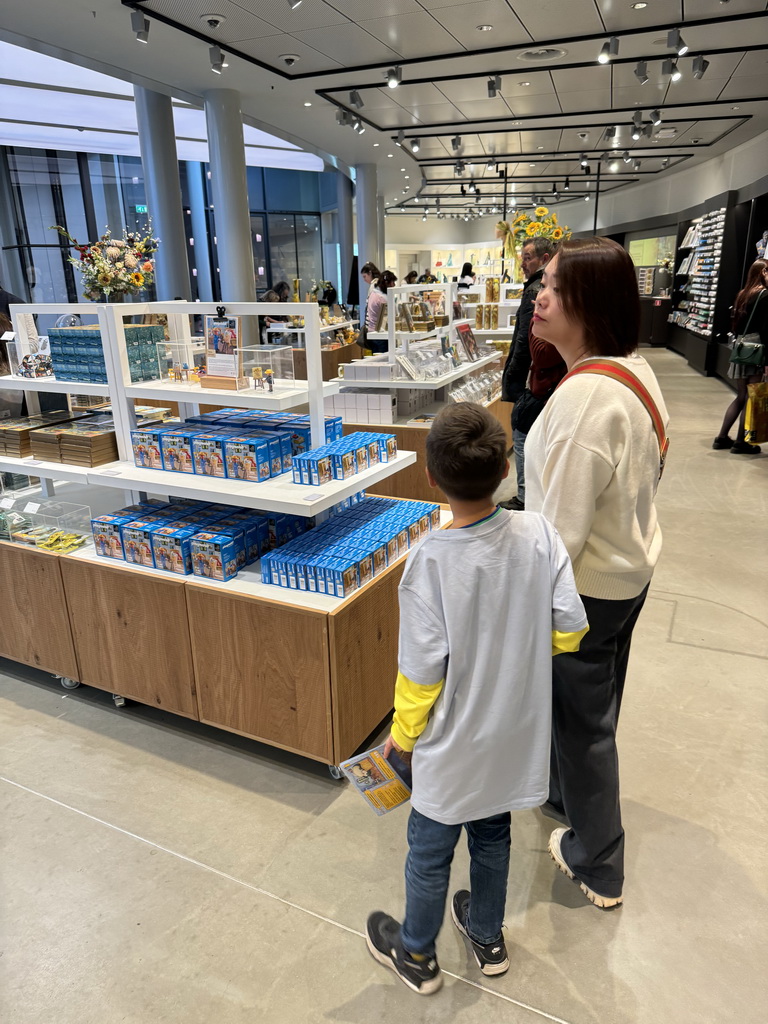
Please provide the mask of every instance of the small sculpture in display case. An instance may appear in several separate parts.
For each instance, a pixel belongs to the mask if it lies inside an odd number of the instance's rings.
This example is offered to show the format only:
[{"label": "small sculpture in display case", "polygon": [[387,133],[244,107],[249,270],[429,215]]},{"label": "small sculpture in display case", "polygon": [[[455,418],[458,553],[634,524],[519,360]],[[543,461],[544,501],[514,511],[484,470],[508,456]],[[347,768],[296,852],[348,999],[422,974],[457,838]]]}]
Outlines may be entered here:
[{"label": "small sculpture in display case", "polygon": [[264,388],[263,370],[261,366],[257,366],[252,369],[253,388]]},{"label": "small sculpture in display case", "polygon": [[274,390],[274,372],[270,369],[266,369],[265,374],[266,384],[269,392],[272,393]]}]

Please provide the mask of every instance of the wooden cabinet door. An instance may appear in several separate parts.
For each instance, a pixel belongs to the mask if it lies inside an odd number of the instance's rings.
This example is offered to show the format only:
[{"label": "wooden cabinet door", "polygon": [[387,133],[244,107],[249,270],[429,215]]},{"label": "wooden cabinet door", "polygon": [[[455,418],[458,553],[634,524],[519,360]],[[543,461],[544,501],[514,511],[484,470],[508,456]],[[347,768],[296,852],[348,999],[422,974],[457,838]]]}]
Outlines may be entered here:
[{"label": "wooden cabinet door", "polygon": [[49,672],[79,680],[78,669],[60,568],[60,558],[55,554],[32,547],[0,541],[0,591],[2,603],[0,607],[0,655]]},{"label": "wooden cabinet door", "polygon": [[228,594],[190,582],[186,589],[197,688],[200,720],[328,763],[332,762],[329,665],[327,614],[302,610],[274,601]]},{"label": "wooden cabinet door", "polygon": [[127,567],[118,567],[65,556],[61,560],[64,585],[83,683],[131,698],[143,703],[192,718],[198,718],[183,580],[167,579]]}]

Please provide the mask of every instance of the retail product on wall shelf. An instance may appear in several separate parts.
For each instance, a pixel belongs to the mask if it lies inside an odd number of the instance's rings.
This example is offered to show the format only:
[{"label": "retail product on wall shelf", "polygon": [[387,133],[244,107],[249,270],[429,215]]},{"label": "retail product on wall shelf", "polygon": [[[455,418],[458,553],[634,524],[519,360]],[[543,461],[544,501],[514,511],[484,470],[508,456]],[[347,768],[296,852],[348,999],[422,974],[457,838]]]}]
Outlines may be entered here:
[{"label": "retail product on wall shelf", "polygon": [[333,480],[345,480],[378,464],[393,461],[397,455],[397,444],[395,435],[357,432],[301,455],[294,457],[292,468],[294,482],[308,485],[321,486],[329,483]]},{"label": "retail product on wall shelf", "polygon": [[261,562],[262,582],[290,589],[310,591],[345,598],[377,576],[432,530],[440,527],[440,510],[438,505],[424,502],[402,501],[386,498],[365,497],[361,502],[263,558]]},{"label": "retail product on wall shelf", "polygon": [[676,275],[677,280],[685,279],[678,287],[677,307],[668,316],[669,321],[706,338],[712,335],[725,221],[725,207],[693,220],[679,248],[681,259]]},{"label": "retail product on wall shelf", "polygon": [[224,316],[225,307],[221,307],[221,311],[215,316],[205,316],[206,368],[206,387],[228,390],[237,390],[249,386],[243,372],[240,317]]},{"label": "retail product on wall shelf", "polygon": [[[107,383],[107,373],[101,331],[98,324],[49,328],[48,334],[52,364],[56,380]],[[161,325],[125,325],[126,343],[131,382],[139,382],[158,379],[157,344],[163,340],[164,331]]]},{"label": "retail product on wall shelf", "polygon": [[69,553],[82,547],[90,541],[90,529],[91,511],[89,506],[57,501],[34,501],[4,497],[0,501],[0,539],[36,547],[61,554]]},{"label": "retail product on wall shelf", "polygon": [[487,405],[499,397],[501,393],[501,379],[498,372],[487,372],[465,378],[448,391],[448,400],[455,403],[462,402],[475,402]]},{"label": "retail product on wall shelf", "polygon": [[63,410],[37,414],[33,416],[18,417],[0,420],[0,453],[17,458],[23,458],[31,455],[31,448],[30,435],[33,430],[80,419],[87,417],[88,413],[74,413]]},{"label": "retail product on wall shelf", "polygon": [[638,282],[638,287],[641,295],[645,295],[649,296],[654,294],[654,282],[655,270],[651,267],[644,267],[637,270]]}]

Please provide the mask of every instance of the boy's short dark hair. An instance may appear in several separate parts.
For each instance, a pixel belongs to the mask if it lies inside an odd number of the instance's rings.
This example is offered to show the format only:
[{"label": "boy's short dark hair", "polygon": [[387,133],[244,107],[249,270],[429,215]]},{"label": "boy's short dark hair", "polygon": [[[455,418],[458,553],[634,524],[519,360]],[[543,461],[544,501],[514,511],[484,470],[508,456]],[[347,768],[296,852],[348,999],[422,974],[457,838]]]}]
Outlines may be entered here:
[{"label": "boy's short dark hair", "polygon": [[437,483],[450,499],[477,501],[491,497],[503,478],[507,464],[507,441],[503,426],[482,406],[475,403],[461,403],[445,407],[434,420],[426,442],[427,467]]}]

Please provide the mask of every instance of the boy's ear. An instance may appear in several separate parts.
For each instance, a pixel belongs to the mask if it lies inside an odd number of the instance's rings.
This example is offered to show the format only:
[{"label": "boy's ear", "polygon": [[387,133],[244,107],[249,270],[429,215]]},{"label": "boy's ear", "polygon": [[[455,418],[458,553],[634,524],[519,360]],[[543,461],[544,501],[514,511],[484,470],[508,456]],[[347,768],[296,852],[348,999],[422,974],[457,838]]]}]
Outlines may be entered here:
[{"label": "boy's ear", "polygon": [[507,459],[502,477],[502,480],[507,478],[510,472],[510,463]]},{"label": "boy's ear", "polygon": [[428,467],[425,467],[425,473],[428,483],[431,488],[436,488],[438,485],[436,481],[430,471]]}]

